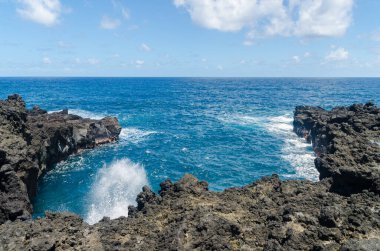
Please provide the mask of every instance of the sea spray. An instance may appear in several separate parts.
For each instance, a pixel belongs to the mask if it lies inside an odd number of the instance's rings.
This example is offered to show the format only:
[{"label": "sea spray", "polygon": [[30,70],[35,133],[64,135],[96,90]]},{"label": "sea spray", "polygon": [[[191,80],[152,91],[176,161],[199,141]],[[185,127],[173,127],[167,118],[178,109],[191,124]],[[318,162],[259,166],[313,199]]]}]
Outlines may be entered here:
[{"label": "sea spray", "polygon": [[136,196],[141,192],[143,186],[148,185],[148,181],[145,169],[142,165],[134,163],[125,157],[124,159],[114,161],[109,166],[105,165],[98,171],[96,180],[92,187],[90,195],[90,205],[86,221],[91,224],[94,224],[106,216],[114,219],[123,216],[128,216],[128,205],[135,205]]}]

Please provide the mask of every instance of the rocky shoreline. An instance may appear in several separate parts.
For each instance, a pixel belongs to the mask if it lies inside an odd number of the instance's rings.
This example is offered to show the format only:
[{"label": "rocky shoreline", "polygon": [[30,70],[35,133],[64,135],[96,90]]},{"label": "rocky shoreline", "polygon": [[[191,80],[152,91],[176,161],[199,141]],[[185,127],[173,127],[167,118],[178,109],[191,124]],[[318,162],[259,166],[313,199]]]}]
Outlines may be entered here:
[{"label": "rocky shoreline", "polygon": [[83,149],[89,149],[101,144],[113,142],[118,139],[121,129],[117,119],[109,117],[99,120],[86,119],[68,113],[68,109],[60,112],[50,113],[36,106],[29,110],[25,108],[25,103],[19,95],[13,95],[0,102],[0,133],[1,137],[0,148],[0,225],[8,220],[24,219],[30,219],[32,211],[30,200],[36,193],[38,179],[56,163]]},{"label": "rocky shoreline", "polygon": [[[29,220],[30,214],[17,212],[16,217],[11,214],[0,224],[0,250],[208,250],[380,250],[380,146],[380,109],[371,103],[340,107],[328,111],[315,107],[296,107],[294,115],[294,132],[312,143],[317,156],[315,163],[320,175],[320,181],[290,180],[282,181],[275,175],[260,180],[244,187],[227,189],[222,192],[209,192],[207,182],[198,180],[190,175],[186,175],[179,181],[174,183],[169,180],[162,182],[160,193],[155,193],[145,186],[137,198],[137,207],[129,207],[129,216],[113,220],[106,218],[94,225],[88,225],[78,216],[68,213],[47,213],[45,219]],[[49,165],[81,149],[94,147],[97,142],[104,142],[105,135],[113,135],[108,141],[115,140],[120,128],[110,120],[79,123],[91,134],[77,138],[72,146],[68,140],[62,145],[62,140],[49,140],[50,145],[42,144],[47,138],[43,137],[50,127],[50,119],[41,127],[39,123],[50,116],[36,108],[31,111],[17,112],[25,106],[19,96],[12,96],[6,101],[1,101],[0,106],[2,140],[0,146],[1,211],[3,216],[7,205],[30,205],[25,202],[34,190],[33,184],[23,183],[27,176],[37,178],[45,172]],[[27,154],[21,151],[26,145],[28,150],[39,146],[44,149],[60,149],[57,154],[48,158],[40,148],[38,158],[33,160],[26,158]],[[64,125],[75,127],[68,119],[61,120],[57,118],[60,124],[59,129],[52,125],[50,131],[66,132]],[[10,157],[12,152],[21,152],[17,162]],[[10,132],[7,141],[3,140],[4,131]],[[18,197],[17,204],[9,204],[13,199]],[[72,116],[64,112],[57,117]],[[112,134],[104,133],[103,127]],[[34,171],[28,173],[28,167]]]}]

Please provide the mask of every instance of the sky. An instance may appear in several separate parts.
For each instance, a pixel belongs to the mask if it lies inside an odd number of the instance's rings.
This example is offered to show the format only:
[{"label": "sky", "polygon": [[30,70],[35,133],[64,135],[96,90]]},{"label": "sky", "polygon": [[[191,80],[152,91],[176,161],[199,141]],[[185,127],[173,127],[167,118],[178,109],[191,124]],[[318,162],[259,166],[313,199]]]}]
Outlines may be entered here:
[{"label": "sky", "polygon": [[0,76],[89,76],[142,77],[173,77],[177,76],[190,77],[380,77],[380,0],[133,0],[0,0]]}]

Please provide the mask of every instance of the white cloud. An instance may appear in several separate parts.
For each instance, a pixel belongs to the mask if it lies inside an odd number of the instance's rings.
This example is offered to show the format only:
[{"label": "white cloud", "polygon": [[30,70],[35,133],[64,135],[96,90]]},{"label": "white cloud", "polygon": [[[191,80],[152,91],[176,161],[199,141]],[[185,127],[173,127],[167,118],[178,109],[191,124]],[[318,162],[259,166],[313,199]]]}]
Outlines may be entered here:
[{"label": "white cloud", "polygon": [[95,58],[90,58],[86,61],[91,65],[96,65],[100,63],[100,60],[99,60]]},{"label": "white cloud", "polygon": [[141,68],[144,64],[145,63],[144,60],[136,60],[135,63],[136,68]]},{"label": "white cloud", "polygon": [[353,0],[295,0],[294,2],[303,3],[299,5],[299,18],[296,23],[295,34],[303,36],[339,36],[344,35],[351,23],[352,19]]},{"label": "white cloud", "polygon": [[371,35],[371,38],[373,41],[380,42],[380,30],[375,32],[374,31]]},{"label": "white cloud", "polygon": [[189,13],[194,22],[206,28],[224,31],[238,31],[244,28],[248,28],[247,38],[244,45],[252,45],[253,38],[264,36],[274,36],[274,35],[307,37],[314,36],[338,36],[343,35],[351,24],[353,3],[354,0],[268,0],[264,1],[254,0],[174,0],[174,4],[178,7],[184,7]]},{"label": "white cloud", "polygon": [[114,9],[120,10],[122,15],[125,19],[129,19],[130,17],[130,13],[129,9],[124,6],[123,1],[117,0],[111,0],[112,6],[113,4]]},{"label": "white cloud", "polygon": [[215,29],[223,31],[235,31],[239,30],[248,23],[253,20],[252,19],[253,10],[256,5],[256,1],[250,0],[223,0],[219,1],[209,0],[174,0],[174,3],[177,7],[182,6],[186,8],[190,14],[192,19],[197,23],[207,28]]},{"label": "white cloud", "polygon": [[62,11],[62,6],[59,0],[17,0],[23,6],[17,9],[18,14],[22,17],[28,20],[48,26],[52,26],[58,23],[60,15]]},{"label": "white cloud", "polygon": [[115,29],[120,25],[120,21],[118,19],[114,19],[107,16],[103,16],[101,20],[100,26],[103,30],[104,29],[110,30]]},{"label": "white cloud", "polygon": [[221,71],[225,68],[221,65],[218,65],[217,68],[220,72]]},{"label": "white cloud", "polygon": [[254,44],[253,40],[248,39],[244,41],[243,44],[243,45],[248,46],[252,46]]},{"label": "white cloud", "polygon": [[44,57],[42,60],[43,63],[46,64],[52,64],[52,62],[50,58],[48,57]]},{"label": "white cloud", "polygon": [[140,45],[140,49],[146,52],[150,52],[151,50],[151,49],[147,44],[143,43]]},{"label": "white cloud", "polygon": [[130,12],[127,8],[123,7],[121,9],[122,14],[125,19],[129,19],[130,17]]},{"label": "white cloud", "polygon": [[58,46],[61,48],[70,48],[71,46],[72,45],[64,41],[58,41]]},{"label": "white cloud", "polygon": [[341,47],[334,49],[325,57],[326,61],[343,61],[348,59],[349,57],[349,52],[345,49]]},{"label": "white cloud", "polygon": [[309,52],[305,52],[304,54],[304,58],[309,58],[311,55],[311,53]]},{"label": "white cloud", "polygon": [[292,58],[295,64],[296,63],[297,64],[301,62],[301,60],[299,56],[293,56]]}]

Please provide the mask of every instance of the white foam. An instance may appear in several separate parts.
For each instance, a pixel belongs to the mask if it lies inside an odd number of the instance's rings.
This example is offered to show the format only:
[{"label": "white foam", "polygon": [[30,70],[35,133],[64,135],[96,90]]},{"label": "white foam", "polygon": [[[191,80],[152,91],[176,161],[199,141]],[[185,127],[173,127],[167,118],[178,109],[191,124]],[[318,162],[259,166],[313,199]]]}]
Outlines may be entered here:
[{"label": "white foam", "polygon": [[180,150],[183,152],[188,152],[188,148],[184,147]]},{"label": "white foam", "polygon": [[123,216],[128,216],[128,205],[136,205],[136,196],[142,191],[142,187],[149,184],[148,183],[146,172],[142,165],[134,163],[125,157],[124,159],[115,161],[108,166],[105,166],[98,171],[96,180],[92,187],[90,197],[90,205],[86,219],[89,224],[94,224],[106,216],[114,219]]},{"label": "white foam", "polygon": [[59,173],[63,174],[69,171],[79,171],[83,170],[86,166],[85,165],[85,160],[83,156],[83,155],[72,156],[69,160],[62,161],[58,163],[57,163],[56,167],[49,172],[55,173]]},{"label": "white foam", "polygon": [[[99,120],[107,116],[108,115],[93,112],[85,110],[79,109],[69,109],[68,112],[70,114],[77,115],[83,118],[87,118]],[[48,112],[49,114],[57,112],[61,112],[63,110],[53,110]]]},{"label": "white foam", "polygon": [[318,180],[319,174],[314,164],[315,155],[310,148],[311,146],[306,140],[297,136],[293,131],[293,126],[292,124],[293,120],[292,115],[288,113],[281,116],[269,117],[257,117],[238,114],[228,115],[222,116],[218,118],[221,122],[232,124],[236,124],[244,126],[251,125],[255,125],[264,128],[269,132],[280,140],[284,142],[281,151],[281,156],[285,161],[289,162],[296,172],[294,176],[316,181]]},{"label": "white foam", "polygon": [[319,174],[315,166],[314,162],[315,156],[311,149],[310,150],[311,144],[307,143],[305,139],[298,137],[293,131],[293,124],[292,126],[293,119],[290,114],[286,114],[282,116],[272,117],[268,118],[268,121],[265,126],[267,130],[284,141],[283,146],[281,150],[283,159],[289,162],[296,172],[296,176],[315,181],[318,180]]},{"label": "white foam", "polygon": [[77,115],[83,118],[87,118],[99,120],[107,116],[107,115],[102,114],[89,111],[85,110],[77,109],[69,109],[69,114],[72,114]]},{"label": "white foam", "polygon": [[265,125],[268,131],[279,134],[284,134],[288,135],[293,129],[292,123],[293,119],[290,117],[291,116],[287,114],[283,116],[272,117],[268,118],[266,125]]},{"label": "white foam", "polygon": [[219,116],[218,119],[223,122],[228,124],[232,124],[245,125],[259,124],[263,122],[263,119],[258,117],[251,116],[239,114],[232,114],[234,115],[229,115]]},{"label": "white foam", "polygon": [[135,144],[140,142],[150,135],[158,133],[155,131],[146,131],[131,127],[132,128],[123,128],[121,131],[119,136],[121,140],[133,143]]}]

